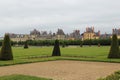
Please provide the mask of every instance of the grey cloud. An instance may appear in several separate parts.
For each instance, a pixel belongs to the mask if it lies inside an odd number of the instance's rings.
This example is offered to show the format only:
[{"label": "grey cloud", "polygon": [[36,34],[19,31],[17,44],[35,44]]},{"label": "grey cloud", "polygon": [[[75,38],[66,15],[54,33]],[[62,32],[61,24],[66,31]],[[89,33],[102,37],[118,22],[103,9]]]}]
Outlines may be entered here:
[{"label": "grey cloud", "polygon": [[[115,28],[119,28],[120,24],[119,22],[120,20],[119,15],[120,17],[120,11],[119,9],[120,5],[120,1],[118,0],[77,0],[0,0],[0,27],[2,28],[0,31],[1,35],[2,34],[8,31],[12,32],[16,32],[23,33],[30,32],[27,30],[30,30],[36,28],[40,30],[46,30],[50,31],[50,30],[55,32],[57,28],[64,28],[64,30],[67,33],[71,32],[74,29],[80,29],[82,33],[83,32],[85,31],[85,27],[88,26],[95,26],[96,30],[100,29],[102,33],[106,32],[111,33],[112,28],[117,27]],[[47,25],[45,26],[39,26],[41,25]],[[104,26],[104,31],[103,29]]]}]

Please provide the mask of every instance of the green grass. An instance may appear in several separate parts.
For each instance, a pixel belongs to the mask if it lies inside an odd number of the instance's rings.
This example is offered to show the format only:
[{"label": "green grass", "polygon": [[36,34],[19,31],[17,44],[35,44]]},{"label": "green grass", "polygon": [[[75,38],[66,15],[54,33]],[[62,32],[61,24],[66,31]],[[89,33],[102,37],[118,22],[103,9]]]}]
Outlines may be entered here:
[{"label": "green grass", "polygon": [[109,52],[109,48],[111,48],[107,46],[101,47],[94,46],[90,47],[86,47],[88,46],[82,48],[78,46],[79,47],[68,47],[62,48],[61,46],[61,52],[62,56],[60,57],[51,57],[53,47],[29,47],[29,49],[25,49],[22,47],[15,47],[11,48],[13,49],[14,60],[12,61],[0,61],[0,66],[4,66],[17,64],[30,63],[34,62],[47,61],[62,60],[75,60],[90,61],[106,62],[113,62],[120,63],[120,59],[108,59],[107,56]]},{"label": "green grass", "polygon": [[51,80],[53,79],[48,79],[36,77],[24,75],[11,75],[9,76],[4,76],[0,77],[0,80]]},{"label": "green grass", "polygon": [[[70,56],[74,57],[72,56],[77,57],[95,57],[99,58],[97,57],[102,58],[106,58],[108,54],[109,50],[109,47],[82,47],[84,48],[76,47],[67,47],[65,48],[61,48],[61,52],[62,56],[66,56],[69,57],[67,56],[72,57]],[[32,47],[28,49],[24,49],[20,47],[16,47],[18,48],[13,48],[14,57],[17,58],[23,58],[35,56],[51,56],[53,47],[41,47],[43,48],[39,47]]]},{"label": "green grass", "polygon": [[101,78],[97,80],[120,80],[120,71],[116,72],[114,74],[110,75],[105,78]]},{"label": "green grass", "polygon": [[93,57],[102,57],[103,58],[104,57],[105,59],[109,51],[109,47],[97,47],[93,46],[95,47],[82,47],[84,48],[79,47],[67,48],[62,48],[62,50],[61,50],[63,54],[63,56],[80,56]]}]

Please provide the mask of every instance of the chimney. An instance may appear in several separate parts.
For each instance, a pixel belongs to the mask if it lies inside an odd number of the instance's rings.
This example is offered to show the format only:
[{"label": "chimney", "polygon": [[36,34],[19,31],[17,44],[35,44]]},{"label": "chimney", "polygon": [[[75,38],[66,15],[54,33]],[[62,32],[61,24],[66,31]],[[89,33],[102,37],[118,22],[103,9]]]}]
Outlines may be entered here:
[{"label": "chimney", "polygon": [[100,37],[100,31],[99,29],[98,34]]},{"label": "chimney", "polygon": [[94,25],[92,28],[92,29],[94,33]]},{"label": "chimney", "polygon": [[114,34],[115,29],[111,30],[113,31],[112,34]]},{"label": "chimney", "polygon": [[86,32],[88,32],[88,26],[86,29]]}]

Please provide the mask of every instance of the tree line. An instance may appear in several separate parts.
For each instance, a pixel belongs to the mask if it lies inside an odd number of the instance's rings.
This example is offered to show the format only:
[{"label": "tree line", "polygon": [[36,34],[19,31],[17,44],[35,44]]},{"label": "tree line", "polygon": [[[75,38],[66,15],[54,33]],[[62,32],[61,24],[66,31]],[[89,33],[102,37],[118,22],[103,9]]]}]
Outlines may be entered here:
[{"label": "tree line", "polygon": [[[79,40],[59,40],[60,44],[61,45],[65,46],[72,45],[100,45],[104,46],[111,45],[111,39],[95,39],[93,40],[83,40],[85,41]],[[55,41],[56,40],[29,40],[27,41],[28,45],[33,46],[53,46]],[[15,42],[11,41],[11,45],[13,46],[18,45],[24,45],[25,41],[23,41]],[[2,40],[0,40],[0,46],[2,46]],[[119,46],[120,44],[120,39],[118,40],[119,42]]]}]

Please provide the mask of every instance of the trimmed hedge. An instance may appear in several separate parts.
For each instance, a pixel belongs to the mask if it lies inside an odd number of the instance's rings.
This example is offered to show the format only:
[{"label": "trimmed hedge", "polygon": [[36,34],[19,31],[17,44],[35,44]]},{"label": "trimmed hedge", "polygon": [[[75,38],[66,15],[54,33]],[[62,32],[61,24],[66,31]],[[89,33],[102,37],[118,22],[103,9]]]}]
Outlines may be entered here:
[{"label": "trimmed hedge", "polygon": [[119,43],[117,37],[116,33],[115,35],[114,33],[112,40],[110,51],[108,57],[109,58],[120,58],[119,47]]},{"label": "trimmed hedge", "polygon": [[[100,44],[102,46],[107,46],[111,45],[111,39],[95,39],[93,40],[83,40],[85,41],[77,40],[59,40],[60,45],[63,45],[63,42],[65,46],[72,45],[76,45],[80,46],[82,42],[83,45],[91,45],[89,44],[93,45],[97,45]],[[56,40],[28,40],[28,44],[31,46],[53,46],[55,41]],[[25,41],[13,42],[12,40],[11,43],[12,46],[17,45],[24,45]],[[0,46],[2,46],[2,41],[4,40],[0,40]],[[118,41],[120,46],[120,39]]]},{"label": "trimmed hedge", "polygon": [[[111,39],[97,39],[99,40],[96,39],[94,40],[83,40],[85,41],[77,40],[59,40],[60,45],[63,45],[63,42],[65,46],[72,45],[76,45],[80,46],[82,42],[82,45],[96,45],[100,44],[102,46],[107,46],[111,44]],[[55,41],[56,40],[28,40],[28,44],[32,46],[53,46]],[[15,45],[24,45],[25,42],[24,41],[21,41],[17,42],[12,42],[10,43],[14,46]],[[0,42],[1,44],[1,40]],[[120,40],[119,41],[120,43]]]},{"label": "trimmed hedge", "polygon": [[55,40],[54,48],[52,54],[52,56],[61,56],[61,54],[59,44],[59,40]]},{"label": "trimmed hedge", "polygon": [[0,60],[13,60],[13,56],[12,51],[10,38],[8,34],[5,34],[4,41],[3,41],[1,50],[0,55]]},{"label": "trimmed hedge", "polygon": [[28,45],[27,40],[24,44],[24,49],[28,49]]}]

